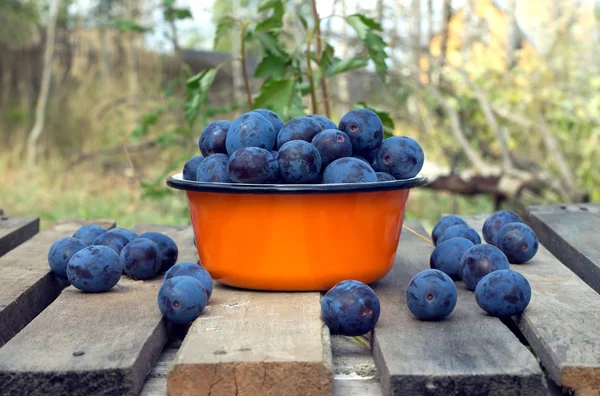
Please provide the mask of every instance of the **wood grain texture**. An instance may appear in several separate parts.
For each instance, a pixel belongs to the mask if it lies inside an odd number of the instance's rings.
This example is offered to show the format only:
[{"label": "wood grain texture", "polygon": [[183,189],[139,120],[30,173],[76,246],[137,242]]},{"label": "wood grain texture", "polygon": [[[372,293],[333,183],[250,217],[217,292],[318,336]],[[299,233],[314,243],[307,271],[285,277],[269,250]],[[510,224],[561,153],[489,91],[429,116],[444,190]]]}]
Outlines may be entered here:
[{"label": "wood grain texture", "polygon": [[328,329],[324,326],[320,318],[320,292],[297,293],[246,291],[216,284],[209,306],[190,328],[168,375],[167,388],[169,396],[228,396],[232,395],[243,396],[330,396],[332,392],[331,352]]},{"label": "wood grain texture", "polygon": [[[600,295],[550,253],[544,246],[540,245],[537,255],[526,264],[511,265],[511,269],[519,272],[527,278],[532,288],[532,298],[529,306],[523,314],[512,318],[557,384],[576,390],[576,395],[600,395],[600,333],[599,329],[600,319]],[[473,216],[464,218],[470,226],[480,231],[487,216]]]},{"label": "wood grain texture", "polygon": [[[429,268],[429,257],[434,247],[403,228],[394,267],[387,276],[372,286],[381,300],[381,315],[373,335],[373,353],[378,369],[384,395],[528,395],[545,395],[546,387],[542,372],[535,358],[510,330],[499,320],[485,314],[477,305],[473,294],[467,290],[461,282],[457,282],[458,302],[452,314],[443,321],[425,322],[414,318],[406,306],[405,291],[411,277],[420,271]],[[407,222],[408,226],[423,235],[427,235],[419,223]]]},{"label": "wood grain texture", "polygon": [[[70,236],[83,224],[89,223],[84,221],[69,221],[59,223],[47,230],[34,236],[26,242],[16,247],[0,258],[0,308],[0,347],[10,340],[57,297],[69,283],[55,276],[50,271],[47,256],[51,245],[59,238]],[[107,228],[114,227],[114,221],[94,221],[94,223]]]},{"label": "wood grain texture", "polygon": [[600,204],[572,204],[568,205],[529,206],[523,220],[534,230],[542,244],[557,258],[596,291],[600,293]]},{"label": "wood grain texture", "polygon": [[[167,327],[157,307],[157,294],[163,278],[159,275],[155,279],[147,281],[134,281],[124,276],[110,292],[93,294],[81,292],[72,287],[66,288],[55,301],[0,350],[0,389],[7,394],[48,395],[135,395],[139,393],[145,378],[154,365],[167,339]],[[141,226],[134,229],[138,232],[159,231],[170,236],[180,246],[180,260],[195,260],[197,254],[191,243],[192,232],[189,227]]]},{"label": "wood grain texture", "polygon": [[39,218],[35,217],[12,217],[0,216],[0,257],[17,246],[29,239],[39,232]]}]

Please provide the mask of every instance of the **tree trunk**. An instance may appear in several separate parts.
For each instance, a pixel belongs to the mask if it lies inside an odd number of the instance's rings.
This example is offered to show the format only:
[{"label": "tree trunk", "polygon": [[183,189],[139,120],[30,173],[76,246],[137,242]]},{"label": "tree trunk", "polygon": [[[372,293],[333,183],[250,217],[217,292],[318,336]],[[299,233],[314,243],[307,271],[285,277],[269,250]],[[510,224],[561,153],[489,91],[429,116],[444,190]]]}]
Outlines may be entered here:
[{"label": "tree trunk", "polygon": [[412,0],[411,4],[410,15],[410,41],[412,49],[413,69],[416,71],[420,70],[419,65],[420,56],[421,28],[421,7],[420,9],[421,0]]},{"label": "tree trunk", "polygon": [[[339,114],[343,114],[348,111],[350,104],[350,90],[349,73],[342,73],[338,76],[339,80],[339,84],[338,91],[340,106]],[[342,59],[347,59],[349,51],[348,50],[348,28],[346,23],[344,23],[342,29],[340,44],[340,55]],[[339,0],[339,6],[341,9],[343,18],[346,19],[346,4],[345,0]]]},{"label": "tree trunk", "polygon": [[175,22],[173,15],[170,15],[168,22],[171,30],[171,40],[173,47],[173,49],[174,53],[179,65],[181,64],[182,58],[181,49],[179,43],[178,31]]},{"label": "tree trunk", "polygon": [[56,23],[58,12],[60,6],[61,0],[52,0],[50,7],[50,17],[48,23],[48,33],[46,37],[46,42],[43,62],[42,79],[40,90],[36,106],[35,118],[35,122],[28,139],[27,146],[27,164],[31,167],[36,164],[37,156],[37,143],[42,133],[45,119],[45,112],[48,98],[51,79],[52,63],[54,51]]},{"label": "tree trunk", "polygon": [[[244,87],[242,67],[241,63],[237,61],[232,61],[233,98],[235,104],[245,103],[245,98],[244,94],[245,90]],[[240,58],[241,44],[240,40],[241,28],[236,24],[233,29],[231,29],[231,57],[238,59]],[[241,0],[232,0],[232,16],[237,19],[242,13],[240,9],[241,5]]]},{"label": "tree trunk", "polygon": [[443,9],[441,35],[440,52],[438,59],[437,66],[437,70],[434,71],[433,76],[433,83],[436,85],[440,85],[441,81],[441,71],[445,65],[446,61],[447,50],[449,30],[449,23],[451,16],[451,0],[444,0]]},{"label": "tree trunk", "polygon": [[507,0],[506,14],[507,24],[506,52],[505,63],[506,70],[510,70],[515,66],[516,60],[516,56],[515,51],[518,46],[519,34],[516,16],[516,0]]}]

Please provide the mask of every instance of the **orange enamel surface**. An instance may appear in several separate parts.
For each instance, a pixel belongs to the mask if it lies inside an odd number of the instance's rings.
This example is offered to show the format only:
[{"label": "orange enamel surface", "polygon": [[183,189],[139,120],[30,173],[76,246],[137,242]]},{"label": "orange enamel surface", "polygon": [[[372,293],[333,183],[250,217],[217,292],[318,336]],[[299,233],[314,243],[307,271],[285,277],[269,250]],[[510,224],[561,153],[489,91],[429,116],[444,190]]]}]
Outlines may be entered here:
[{"label": "orange enamel surface", "polygon": [[342,280],[355,279],[368,284],[380,279],[392,268],[400,234],[409,190],[329,194],[239,194],[186,191],[190,214],[194,230],[201,262],[215,280],[223,284],[243,288],[269,290],[326,290]]}]

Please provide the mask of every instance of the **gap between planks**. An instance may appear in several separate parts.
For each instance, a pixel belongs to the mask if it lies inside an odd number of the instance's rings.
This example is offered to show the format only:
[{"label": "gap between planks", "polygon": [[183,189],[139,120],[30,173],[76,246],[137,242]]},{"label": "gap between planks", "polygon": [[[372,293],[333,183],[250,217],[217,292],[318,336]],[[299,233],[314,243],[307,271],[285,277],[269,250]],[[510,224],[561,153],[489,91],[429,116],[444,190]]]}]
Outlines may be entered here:
[{"label": "gap between planks", "polygon": [[14,217],[0,216],[0,257],[32,237],[39,232],[39,218],[35,217]]}]

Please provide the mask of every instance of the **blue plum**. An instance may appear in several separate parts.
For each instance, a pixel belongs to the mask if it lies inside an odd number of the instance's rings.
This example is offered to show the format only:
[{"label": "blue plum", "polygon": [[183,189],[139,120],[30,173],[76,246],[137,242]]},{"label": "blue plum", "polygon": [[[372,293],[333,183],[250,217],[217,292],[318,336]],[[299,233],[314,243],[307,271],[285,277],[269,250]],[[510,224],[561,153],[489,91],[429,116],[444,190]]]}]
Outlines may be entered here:
[{"label": "blue plum", "polygon": [[274,112],[270,110],[266,109],[254,109],[256,110],[252,110],[252,112],[257,112],[259,113],[269,120],[273,126],[276,134],[277,135],[283,126],[284,125],[280,117]]},{"label": "blue plum", "polygon": [[456,279],[460,277],[460,261],[466,250],[474,246],[473,242],[465,238],[460,237],[457,237],[446,240],[445,242],[439,244],[433,251],[430,257],[430,268],[440,270],[450,276],[451,278]]},{"label": "blue plum", "polygon": [[120,233],[116,232],[111,232],[113,233],[106,232],[94,240],[93,245],[98,246],[105,246],[110,248],[116,252],[119,256],[124,247],[130,242],[128,238],[124,235]]},{"label": "blue plum", "polygon": [[227,151],[225,143],[228,130],[232,124],[232,122],[228,120],[219,120],[210,123],[205,127],[201,133],[199,140],[199,148],[203,156],[206,157],[218,153],[227,154]]},{"label": "blue plum", "polygon": [[486,244],[477,244],[466,250],[461,259],[460,266],[460,276],[468,290],[474,291],[479,281],[488,274],[498,270],[509,269],[509,263],[505,255],[499,249],[492,245]]},{"label": "blue plum", "polygon": [[190,323],[200,315],[206,306],[208,300],[206,292],[200,281],[192,277],[186,276],[179,276],[166,280],[162,285],[158,294],[158,306],[161,313],[166,319],[173,323],[182,325]]},{"label": "blue plum", "polygon": [[433,229],[432,234],[432,239],[433,243],[437,246],[437,241],[440,236],[450,227],[456,225],[462,225],[467,226],[467,223],[463,219],[458,216],[454,215],[448,215],[450,216],[445,216],[440,219],[436,224]]},{"label": "blue plum", "polygon": [[386,172],[392,175],[397,179],[408,179],[416,176],[422,168],[424,163],[424,153],[419,143],[410,137],[400,136],[394,136],[384,140],[378,150],[377,154],[376,163],[378,171]]},{"label": "blue plum", "polygon": [[202,155],[198,155],[191,158],[185,163],[183,170],[183,179],[192,181],[196,181],[197,170],[200,164],[204,158]]},{"label": "blue plum", "polygon": [[352,154],[352,146],[350,141],[346,134],[336,129],[326,129],[319,133],[313,138],[311,143],[316,147],[319,152],[321,158],[322,168],[327,167],[334,160],[345,157],[350,157]]},{"label": "blue plum", "polygon": [[310,183],[315,180],[321,170],[321,157],[316,147],[309,143],[303,140],[294,140],[286,143],[279,149],[278,159],[280,175],[280,179],[283,183],[290,184],[295,184]]},{"label": "blue plum", "polygon": [[492,272],[481,279],[475,290],[475,296],[477,304],[485,311],[489,314],[496,317],[507,317],[520,314],[527,308],[531,299],[531,286],[525,277],[516,271],[507,269]]},{"label": "blue plum", "polygon": [[99,292],[106,292],[116,285],[120,279],[123,270],[119,255],[112,249],[106,246],[89,246],[77,252],[69,261],[66,269],[67,277],[71,284],[78,289],[83,291],[92,293]]},{"label": "blue plum", "polygon": [[447,228],[445,232],[437,239],[437,244],[436,246],[452,238],[461,237],[470,240],[474,245],[481,244],[481,239],[477,231],[470,227],[463,225],[458,224]]},{"label": "blue plum", "polygon": [[370,166],[369,160],[368,162],[363,156],[357,155],[353,155],[352,158],[355,158],[360,160],[364,162]]},{"label": "blue plum", "polygon": [[494,238],[497,232],[505,225],[509,223],[518,222],[522,222],[520,216],[513,212],[505,210],[500,210],[490,215],[486,220],[482,228],[482,234],[485,241],[489,244],[494,244]]},{"label": "blue plum", "polygon": [[237,183],[262,184],[276,183],[279,179],[279,166],[278,162],[268,150],[256,147],[248,147],[237,150],[230,158],[228,165],[230,178]]},{"label": "blue plum", "polygon": [[313,114],[306,116],[318,122],[321,127],[322,131],[329,129],[337,129],[337,125],[331,120],[328,118],[321,115],[318,115]]},{"label": "blue plum", "polygon": [[237,149],[249,147],[256,147],[264,149],[268,151],[272,150],[275,144],[277,134],[273,125],[270,121],[258,112],[248,112],[237,118],[231,125],[227,133],[226,140],[226,146],[227,152],[231,157]]},{"label": "blue plum", "polygon": [[129,229],[121,228],[117,228],[119,227],[108,230],[107,233],[116,233],[122,235],[127,238],[129,242],[137,238],[139,236],[135,232]]},{"label": "blue plum", "polygon": [[454,310],[457,300],[457,290],[453,281],[448,275],[441,271],[436,269],[427,269],[419,272],[411,279],[406,290],[406,303],[411,313],[419,319],[432,321],[441,320],[448,316]]},{"label": "blue plum", "polygon": [[48,261],[51,271],[61,278],[67,278],[66,269],[68,263],[72,256],[79,251],[89,246],[79,239],[72,237],[66,237],[57,240],[53,243],[48,252]]},{"label": "blue plum", "polygon": [[378,115],[369,109],[362,108],[353,110],[344,115],[340,121],[338,129],[347,134],[351,141],[354,153],[360,153],[377,149],[382,144],[384,132],[383,131],[383,125]]},{"label": "blue plum", "polygon": [[207,298],[210,299],[213,289],[213,281],[211,276],[206,269],[202,266],[199,261],[197,263],[189,262],[182,262],[178,263],[171,268],[165,273],[164,280],[167,280],[175,277],[182,276],[190,276],[195,278],[200,281],[205,289],[207,294]]},{"label": "blue plum", "polygon": [[506,224],[496,233],[494,241],[496,246],[503,252],[511,263],[518,264],[526,263],[534,257],[538,250],[539,246],[538,238],[532,229],[524,223],[515,222]]},{"label": "blue plum", "polygon": [[374,149],[376,150],[362,152],[357,154],[359,155],[367,161],[373,168],[374,169],[376,169],[376,162],[378,149]]},{"label": "blue plum", "polygon": [[310,143],[317,134],[322,131],[320,124],[315,120],[306,116],[300,116],[292,119],[285,124],[279,132],[277,139],[277,147],[280,148],[287,142],[295,140],[303,140]]},{"label": "blue plum", "polygon": [[233,182],[229,176],[228,167],[229,158],[226,154],[218,153],[205,158],[198,168],[198,172],[196,180],[200,182],[217,182],[228,183]]},{"label": "blue plum", "polygon": [[327,292],[323,298],[321,304],[321,315],[322,319],[329,328],[332,334],[341,334],[347,336],[357,336],[365,334],[373,330],[379,318],[380,312],[380,302],[374,291],[370,287],[363,283],[355,280],[345,280],[338,283]]},{"label": "blue plum", "polygon": [[393,176],[387,173],[383,172],[376,172],[377,179],[379,182],[388,181],[392,181],[396,180]]},{"label": "blue plum", "polygon": [[107,230],[97,225],[93,224],[87,224],[78,229],[72,236],[80,240],[87,245],[91,245],[96,238],[107,231]]},{"label": "blue plum", "polygon": [[176,243],[168,236],[164,234],[157,232],[147,232],[140,235],[139,238],[143,238],[150,239],[158,245],[159,250],[161,254],[161,263],[160,272],[166,271],[170,268],[176,263],[178,256],[178,247]]},{"label": "blue plum", "polygon": [[342,183],[356,183],[377,182],[377,176],[374,170],[364,161],[350,157],[346,157],[335,160],[327,166],[323,174],[323,184]]},{"label": "blue plum", "polygon": [[132,278],[138,280],[143,280],[152,278],[158,273],[161,267],[161,254],[158,245],[150,239],[144,238],[137,238],[125,246],[121,252],[120,257],[121,263],[125,272]]}]

